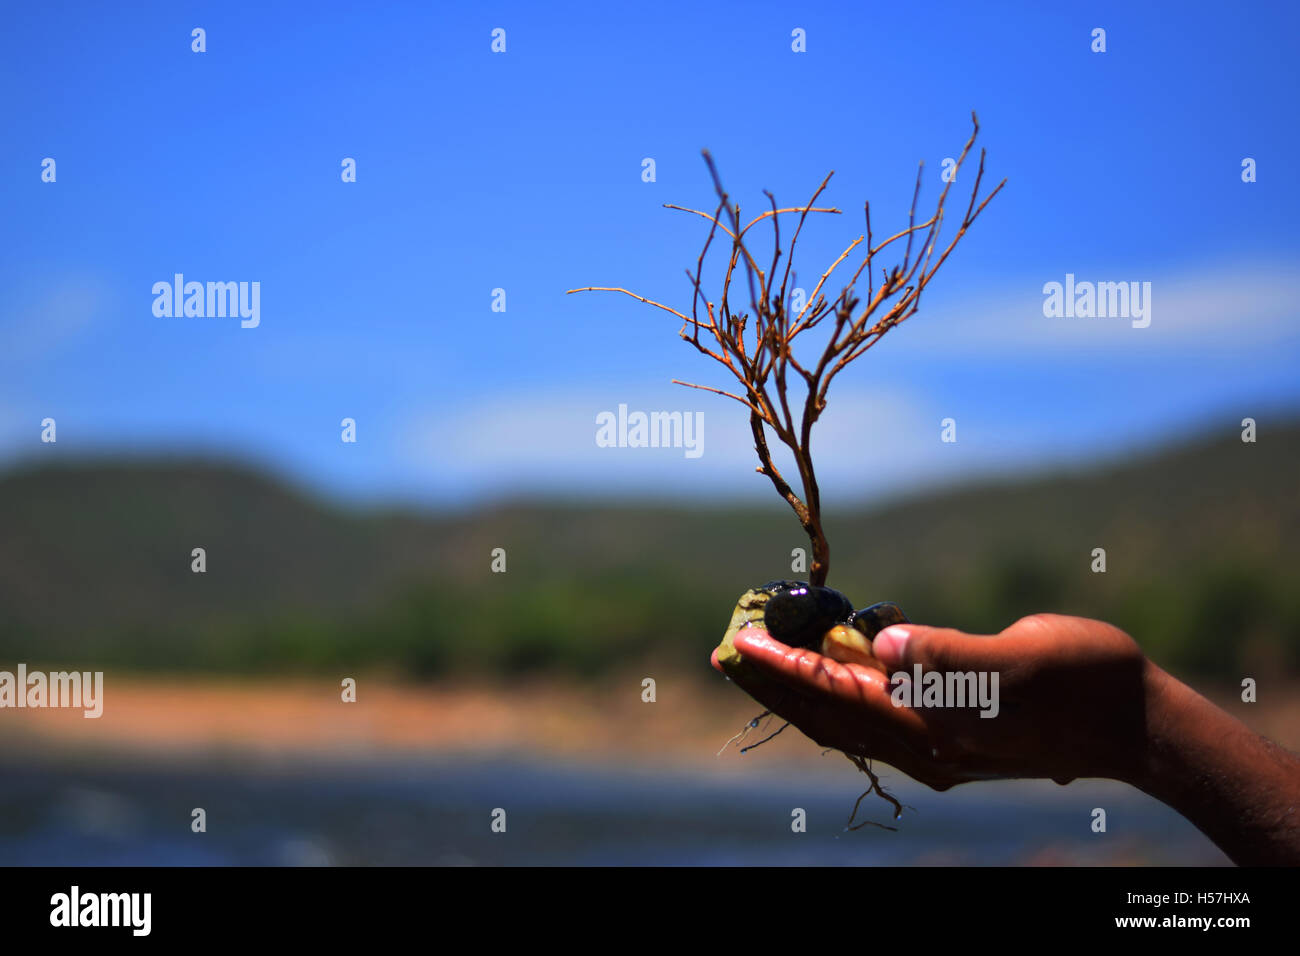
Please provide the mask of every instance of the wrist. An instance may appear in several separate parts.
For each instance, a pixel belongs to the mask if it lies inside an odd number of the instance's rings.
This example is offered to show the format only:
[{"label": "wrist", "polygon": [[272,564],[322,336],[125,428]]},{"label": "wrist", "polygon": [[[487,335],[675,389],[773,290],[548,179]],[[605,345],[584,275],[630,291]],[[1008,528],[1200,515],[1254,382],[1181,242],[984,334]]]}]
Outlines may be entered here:
[{"label": "wrist", "polygon": [[1141,755],[1129,772],[1116,776],[1182,813],[1237,863],[1297,864],[1300,860],[1300,824],[1292,811],[1300,800],[1300,760],[1259,735],[1180,681],[1148,662],[1145,686],[1145,728]]},{"label": "wrist", "polygon": [[1133,762],[1116,778],[1167,802],[1186,769],[1183,763],[1189,749],[1191,734],[1202,715],[1191,698],[1200,699],[1184,685],[1148,659],[1144,661],[1143,682],[1143,725]]},{"label": "wrist", "polygon": [[1143,657],[1140,671],[1119,699],[1114,699],[1105,706],[1112,707],[1112,718],[1107,729],[1108,738],[1102,750],[1090,761],[1090,771],[1075,775],[1104,777],[1126,783],[1153,795],[1169,781],[1177,778],[1178,773],[1172,762],[1182,750],[1181,742],[1188,729],[1182,721],[1187,714],[1185,701],[1179,700],[1179,687],[1186,688],[1147,658]]}]

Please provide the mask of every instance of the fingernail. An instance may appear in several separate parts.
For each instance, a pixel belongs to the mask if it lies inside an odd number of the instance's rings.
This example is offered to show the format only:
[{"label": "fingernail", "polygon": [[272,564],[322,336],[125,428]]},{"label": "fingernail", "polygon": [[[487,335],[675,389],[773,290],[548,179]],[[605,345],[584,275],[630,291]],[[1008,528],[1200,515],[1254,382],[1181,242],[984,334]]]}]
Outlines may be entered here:
[{"label": "fingernail", "polygon": [[904,625],[893,625],[880,631],[872,641],[872,652],[882,663],[891,668],[901,666],[904,661],[904,651],[911,634],[910,630]]}]

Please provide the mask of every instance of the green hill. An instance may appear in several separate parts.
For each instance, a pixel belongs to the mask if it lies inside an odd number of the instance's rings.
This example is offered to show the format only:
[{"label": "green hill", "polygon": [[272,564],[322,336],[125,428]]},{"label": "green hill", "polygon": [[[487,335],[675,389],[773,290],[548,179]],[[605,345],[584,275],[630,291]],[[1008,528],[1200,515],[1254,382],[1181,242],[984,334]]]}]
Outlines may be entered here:
[{"label": "green hill", "polygon": [[[129,461],[16,468],[0,479],[0,661],[148,669],[335,672],[383,668],[417,677],[449,673],[561,670],[591,675],[641,657],[658,665],[703,668],[741,590],[771,578],[790,576],[790,551],[807,543],[783,504],[745,508],[519,503],[451,515],[340,510],[248,469],[201,461]],[[1164,665],[1191,675],[1300,671],[1300,428],[1300,424],[1266,429],[1257,444],[1242,444],[1233,433],[1092,471],[981,485],[826,517],[833,555],[831,582],[859,604],[897,600],[915,620],[990,632],[1033,610],[1053,610],[1108,619],[1129,631]],[[507,573],[490,572],[491,550],[506,548]],[[207,549],[207,573],[190,572],[194,547]],[[1092,549],[1106,548],[1107,573],[1092,573]]]}]

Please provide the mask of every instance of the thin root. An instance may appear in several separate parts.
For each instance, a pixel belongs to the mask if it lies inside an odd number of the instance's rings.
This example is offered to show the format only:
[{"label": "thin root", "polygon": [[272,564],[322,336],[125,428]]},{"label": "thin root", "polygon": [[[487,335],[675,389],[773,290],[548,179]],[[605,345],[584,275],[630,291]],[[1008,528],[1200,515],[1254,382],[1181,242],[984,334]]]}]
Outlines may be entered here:
[{"label": "thin root", "polygon": [[771,711],[766,710],[747,723],[745,727],[722,746],[715,756],[719,756],[730,746],[740,740],[743,740],[754,728],[758,727],[760,721],[765,717],[771,717]]},{"label": "thin root", "polygon": [[892,805],[894,812],[893,819],[897,820],[902,816],[903,805],[881,787],[879,777],[872,771],[868,759],[850,754],[845,754],[848,758],[859,770],[867,775],[871,781],[871,786],[858,797],[846,826],[847,830],[853,831],[867,825],[871,825],[897,833],[897,828],[869,820],[854,825],[854,821],[862,800],[869,794],[875,793]]},{"label": "thin root", "polygon": [[790,722],[787,721],[779,728],[776,731],[754,744],[741,748],[740,753],[743,754],[769,741],[780,734],[785,729],[790,726]]}]

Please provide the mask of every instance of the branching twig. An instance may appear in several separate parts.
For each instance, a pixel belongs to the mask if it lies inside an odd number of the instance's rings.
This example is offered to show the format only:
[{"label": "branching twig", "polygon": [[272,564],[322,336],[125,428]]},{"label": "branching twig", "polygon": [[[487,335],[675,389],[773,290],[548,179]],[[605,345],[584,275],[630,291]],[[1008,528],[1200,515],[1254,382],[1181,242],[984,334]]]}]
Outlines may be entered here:
[{"label": "branching twig", "polygon": [[[672,204],[666,206],[708,219],[711,227],[693,273],[687,272],[694,289],[691,316],[618,287],[587,287],[568,291],[613,291],[628,295],[682,319],[681,337],[701,352],[723,365],[742,386],[735,391],[683,382],[674,382],[732,398],[747,407],[759,465],[757,471],[767,477],[796,514],[812,545],[811,584],[824,584],[829,570],[829,547],[822,527],[819,491],[811,453],[811,429],[824,410],[830,381],[890,331],[918,311],[922,292],[972,224],[1005,183],[1005,179],[976,205],[984,173],[983,150],[966,212],[950,241],[935,258],[949,190],[974,144],[980,127],[972,112],[973,130],[940,194],[933,215],[922,222],[915,221],[923,168],[918,168],[907,228],[874,245],[869,203],[864,206],[866,233],[852,241],[821,275],[807,302],[792,316],[788,301],[796,246],[809,213],[839,214],[840,209],[815,205],[834,173],[828,174],[805,206],[779,208],[771,192],[765,193],[771,208],[741,226],[740,206],[729,201],[710,153],[703,152],[720,203],[713,214]],[[719,301],[711,302],[701,289],[705,257],[718,230],[732,240]],[[829,338],[816,364],[800,363],[791,352],[792,341],[829,317],[832,323]],[[770,218],[775,247],[769,267],[763,271],[744,240],[750,228]],[[768,442],[768,430],[792,452],[802,491],[802,498],[773,464]],[[864,242],[864,258],[839,294],[828,300],[822,290],[836,269]],[[733,310],[730,294],[736,267],[743,268],[750,299],[748,312]],[[882,270],[880,285],[875,282],[874,261],[877,254],[906,239],[902,261]],[[779,216],[792,212],[800,215],[787,252],[780,249]],[[788,377],[792,372],[808,389],[801,409],[792,409],[788,394]],[[865,272],[869,281],[865,300],[854,295],[856,283]],[[776,280],[783,254],[787,258],[778,284]],[[700,316],[701,301],[707,317]]]}]

